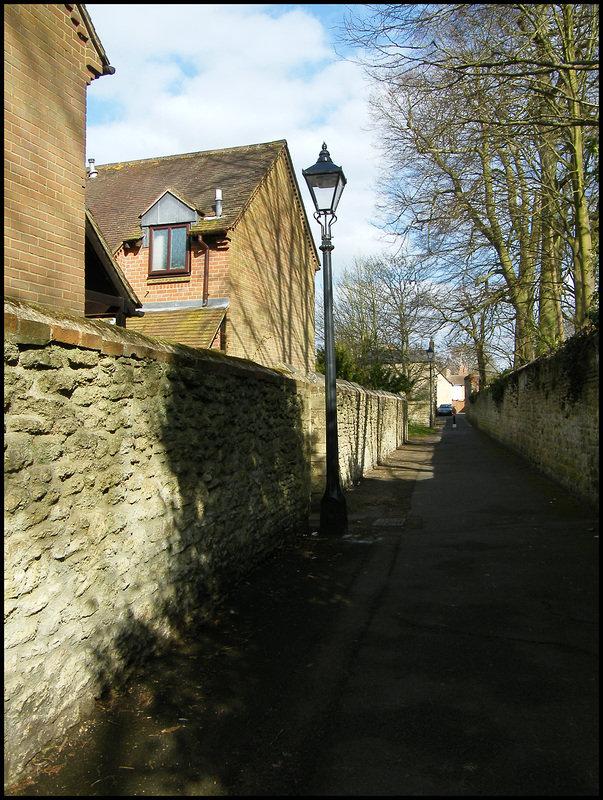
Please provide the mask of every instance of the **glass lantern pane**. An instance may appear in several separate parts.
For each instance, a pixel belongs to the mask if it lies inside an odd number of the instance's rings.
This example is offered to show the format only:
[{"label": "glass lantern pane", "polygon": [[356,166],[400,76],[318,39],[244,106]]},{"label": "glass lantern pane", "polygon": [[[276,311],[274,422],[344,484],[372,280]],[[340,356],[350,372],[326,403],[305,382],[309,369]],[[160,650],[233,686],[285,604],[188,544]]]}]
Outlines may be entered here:
[{"label": "glass lantern pane", "polygon": [[327,210],[331,209],[333,200],[334,190],[333,186],[322,188],[315,186],[314,189],[314,193],[316,200],[317,210]]},{"label": "glass lantern pane", "polygon": [[338,205],[344,189],[345,185],[345,181],[341,180],[338,184],[335,190],[333,200],[332,210],[335,212]]}]

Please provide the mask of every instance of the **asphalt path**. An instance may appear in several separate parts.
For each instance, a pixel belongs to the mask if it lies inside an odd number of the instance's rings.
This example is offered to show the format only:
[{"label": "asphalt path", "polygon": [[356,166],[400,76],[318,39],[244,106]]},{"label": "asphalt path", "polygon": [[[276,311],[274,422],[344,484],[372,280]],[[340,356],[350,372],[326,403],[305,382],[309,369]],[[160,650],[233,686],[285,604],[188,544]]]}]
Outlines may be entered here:
[{"label": "asphalt path", "polygon": [[5,791],[6,795],[365,796],[598,796],[598,516],[457,416],[455,429],[450,418],[438,418],[436,434],[414,438],[347,492],[349,531],[343,538],[318,536],[316,516],[300,539],[259,568],[169,651],[141,667],[123,688],[98,702],[96,712],[58,746],[39,755],[25,780]]}]

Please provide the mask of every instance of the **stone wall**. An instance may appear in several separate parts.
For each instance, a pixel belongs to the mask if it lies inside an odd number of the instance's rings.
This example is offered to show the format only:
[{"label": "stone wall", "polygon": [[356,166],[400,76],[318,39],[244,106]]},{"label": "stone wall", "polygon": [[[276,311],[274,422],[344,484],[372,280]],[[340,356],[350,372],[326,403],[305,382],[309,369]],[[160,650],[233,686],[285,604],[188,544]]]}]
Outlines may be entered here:
[{"label": "stone wall", "polygon": [[598,333],[593,332],[572,338],[556,353],[538,359],[526,366],[505,376],[478,393],[472,394],[466,405],[467,419],[476,427],[519,454],[550,479],[560,484],[571,494],[597,508],[599,503],[599,356]]},{"label": "stone wall", "polygon": [[[105,688],[125,678],[134,663],[155,651],[225,593],[242,576],[306,526],[312,485],[321,483],[321,411],[325,391],[319,381],[304,380],[243,360],[160,341],[102,323],[49,313],[43,306],[5,301],[5,649],[6,781],[13,781],[33,755],[85,715]],[[366,392],[349,384],[340,392],[342,481],[346,486],[404,440],[403,397]],[[356,444],[352,430],[356,424],[361,437]]]},{"label": "stone wall", "polygon": [[[430,404],[429,400],[408,400],[408,417],[409,423],[429,427],[430,423]],[[436,415],[436,412],[434,408],[434,419]]]},{"label": "stone wall", "polygon": [[[406,400],[403,396],[380,391],[368,390],[355,383],[337,380],[337,405],[338,449],[341,487],[345,490],[388,455],[407,441],[408,426],[406,408]],[[311,404],[312,492],[317,493],[324,492],[326,473],[326,432],[324,375],[315,373],[308,378],[312,385]]]},{"label": "stone wall", "polygon": [[153,341],[101,323],[52,321],[31,311],[9,317],[5,341],[5,690],[9,699],[5,711],[9,773],[33,756],[43,739],[60,734],[138,657],[150,652],[181,627],[192,613],[218,596],[301,527],[308,514],[309,484],[307,421],[309,414],[307,392],[296,381],[249,362]]}]

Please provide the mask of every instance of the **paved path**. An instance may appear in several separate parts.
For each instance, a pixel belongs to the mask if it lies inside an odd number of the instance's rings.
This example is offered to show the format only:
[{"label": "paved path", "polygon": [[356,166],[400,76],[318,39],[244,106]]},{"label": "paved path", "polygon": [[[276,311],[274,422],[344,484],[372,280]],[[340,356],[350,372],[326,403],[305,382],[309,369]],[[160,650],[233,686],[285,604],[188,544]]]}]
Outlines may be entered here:
[{"label": "paved path", "polygon": [[471,428],[460,414],[454,430],[451,419],[439,419],[437,435],[410,441],[348,493],[350,532],[344,539],[330,540],[308,533],[302,541],[255,572],[216,613],[170,653],[146,666],[125,690],[99,703],[97,714],[59,750],[38,759],[36,776],[7,793],[15,795],[136,795],[593,796],[598,795],[597,518],[519,460]]},{"label": "paved path", "polygon": [[597,740],[597,532],[590,513],[573,502],[561,490],[534,474],[526,465],[475,431],[458,415],[456,430],[448,419],[442,438],[418,478],[407,523],[399,533],[399,546],[386,587],[356,652],[326,740],[322,745],[310,794],[320,795],[597,795]]}]

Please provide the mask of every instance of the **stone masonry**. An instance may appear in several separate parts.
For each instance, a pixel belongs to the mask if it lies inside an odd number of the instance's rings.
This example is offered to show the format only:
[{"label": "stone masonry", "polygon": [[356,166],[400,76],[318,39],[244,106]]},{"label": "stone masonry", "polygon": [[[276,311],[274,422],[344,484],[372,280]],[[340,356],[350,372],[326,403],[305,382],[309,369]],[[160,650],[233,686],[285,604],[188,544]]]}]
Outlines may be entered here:
[{"label": "stone masonry", "polygon": [[599,502],[599,351],[598,332],[589,332],[569,339],[564,346],[554,353],[540,358],[498,380],[484,390],[469,395],[473,376],[468,376],[466,413],[470,423],[519,454],[550,479],[559,483],[571,494],[597,509]]},{"label": "stone masonry", "polygon": [[[156,340],[103,323],[58,314],[32,304],[5,300],[5,656],[6,782],[14,780],[33,756],[87,713],[95,699],[109,686],[127,677],[131,665],[158,649],[266,557],[306,526],[311,490],[319,484],[322,459],[320,409],[325,397],[319,381],[304,380],[239,359]],[[396,395],[374,397],[349,385],[340,396],[342,476],[346,486],[399,444],[404,434],[404,399]],[[352,426],[361,432],[355,443]]]}]

